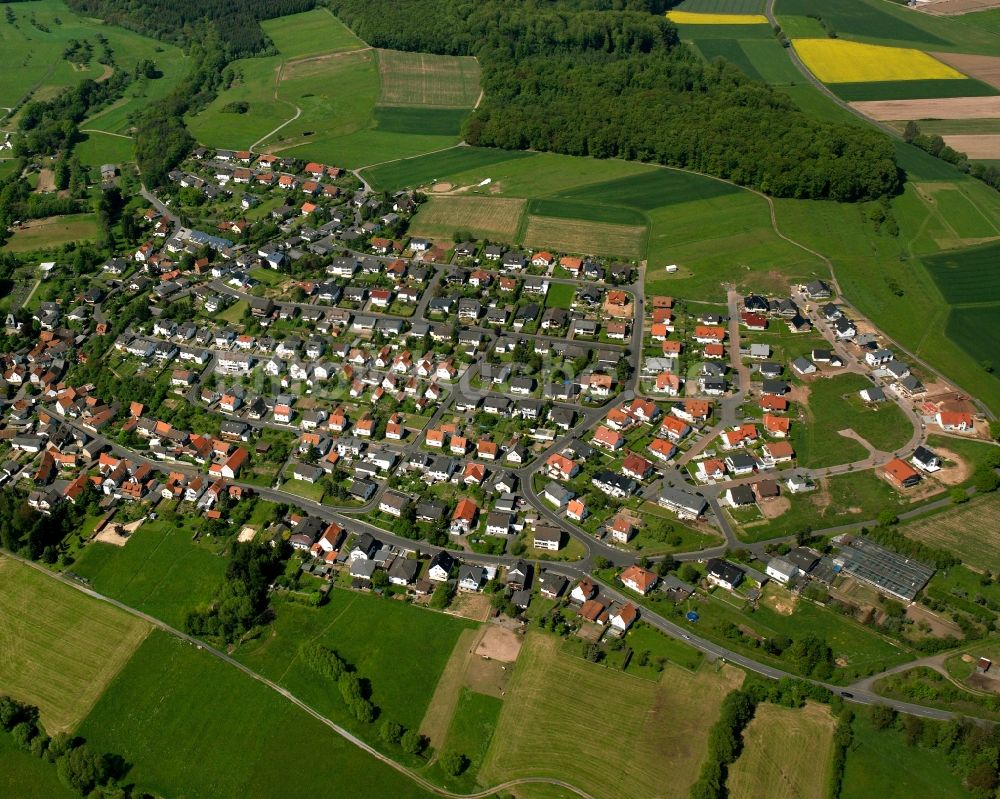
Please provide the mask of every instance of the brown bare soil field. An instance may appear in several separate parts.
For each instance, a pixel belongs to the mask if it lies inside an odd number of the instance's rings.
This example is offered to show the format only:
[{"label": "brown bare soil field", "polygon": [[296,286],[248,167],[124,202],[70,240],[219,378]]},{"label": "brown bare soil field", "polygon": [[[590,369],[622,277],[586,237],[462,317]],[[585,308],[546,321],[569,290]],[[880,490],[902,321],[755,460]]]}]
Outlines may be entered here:
[{"label": "brown bare soil field", "polygon": [[35,191],[38,193],[46,193],[54,191],[56,187],[54,177],[54,171],[48,168],[40,170],[37,185]]},{"label": "brown bare soil field", "polygon": [[993,159],[1000,158],[1000,135],[951,135],[943,137],[946,143],[955,150],[965,153],[970,159]]},{"label": "brown bare soil field", "polygon": [[[905,100],[885,100],[850,102],[854,109],[871,118],[882,121],[901,121],[931,119],[976,119],[1000,117],[1000,96],[991,97],[963,97]],[[1000,76],[1000,66],[998,66],[998,76]]]},{"label": "brown bare soil field", "polygon": [[499,660],[506,663],[512,663],[516,660],[521,647],[521,639],[511,630],[496,625],[492,625],[487,628],[474,653],[481,657]]},{"label": "brown bare soil field", "polygon": [[929,2],[918,5],[916,9],[931,15],[944,16],[958,15],[1000,7],[1000,0],[931,0]]},{"label": "brown bare soil field", "polygon": [[1000,57],[938,52],[931,55],[969,76],[995,87],[1000,88]]}]

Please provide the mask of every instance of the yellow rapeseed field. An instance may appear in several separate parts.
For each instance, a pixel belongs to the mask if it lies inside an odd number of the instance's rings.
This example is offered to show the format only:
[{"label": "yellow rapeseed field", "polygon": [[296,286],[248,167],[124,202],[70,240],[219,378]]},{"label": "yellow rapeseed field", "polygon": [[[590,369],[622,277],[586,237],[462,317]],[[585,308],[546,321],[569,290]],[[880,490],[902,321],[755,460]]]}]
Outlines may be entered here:
[{"label": "yellow rapeseed field", "polygon": [[825,83],[863,82],[944,79],[962,79],[966,76],[920,50],[866,44],[838,39],[825,39],[795,39],[792,43],[797,54],[816,77]]},{"label": "yellow rapeseed field", "polygon": [[727,25],[740,25],[767,24],[767,19],[764,15],[756,14],[703,13],[680,11],[670,11],[666,15],[672,22],[680,24]]}]

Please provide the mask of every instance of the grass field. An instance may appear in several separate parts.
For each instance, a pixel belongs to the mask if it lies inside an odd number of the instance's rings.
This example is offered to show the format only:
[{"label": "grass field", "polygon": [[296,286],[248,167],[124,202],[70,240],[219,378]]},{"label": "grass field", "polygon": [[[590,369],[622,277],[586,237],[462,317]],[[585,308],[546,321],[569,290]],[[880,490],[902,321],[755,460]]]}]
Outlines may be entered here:
[{"label": "grass field", "polygon": [[[675,638],[666,635],[646,624],[640,623],[632,628],[626,638],[626,643],[637,654],[648,651],[653,660],[659,657],[665,657],[671,662],[683,668],[694,671],[703,663],[704,657],[700,651]],[[659,679],[659,674],[651,671],[650,667],[639,666],[638,657],[633,657],[628,664],[627,672]]]},{"label": "grass field", "polygon": [[955,308],[951,310],[945,329],[948,338],[982,366],[987,364],[993,369],[1000,361],[1000,341],[994,336],[983,336],[983,330],[996,329],[997,322],[1000,321],[1000,305],[990,305],[988,306]]},{"label": "grass field", "polygon": [[377,106],[374,110],[374,119],[379,131],[398,133],[410,133],[418,130],[425,134],[448,136],[456,136],[460,133],[462,122],[469,113],[467,109],[461,109],[395,106]]},{"label": "grass field", "polygon": [[527,211],[532,215],[599,222],[622,225],[643,226],[647,223],[646,214],[632,208],[612,205],[601,205],[590,202],[562,199],[536,198],[529,201]]},{"label": "grass field", "polygon": [[40,708],[42,722],[50,734],[75,729],[148,632],[146,623],[108,605],[93,599],[29,567],[0,556],[0,653],[0,693],[6,693]]},{"label": "grass field", "polygon": [[306,57],[325,53],[359,49],[366,46],[364,42],[356,36],[325,8],[317,8],[310,11],[262,21],[261,26],[266,34],[270,37],[281,54],[290,59]]},{"label": "grass field", "polygon": [[185,615],[200,604],[209,601],[224,578],[227,562],[204,546],[191,542],[192,528],[183,518],[176,522],[161,519],[143,524],[123,547],[99,542],[88,544],[72,568],[74,572],[89,579],[95,589],[179,628],[183,627]]},{"label": "grass field", "polygon": [[[161,96],[169,91],[186,71],[187,59],[178,48],[103,22],[77,14],[61,0],[36,0],[28,4],[20,4],[10,10],[17,17],[14,25],[4,22],[0,27],[0,73],[5,77],[0,83],[0,106],[13,106],[37,86],[39,97],[53,96],[62,88],[76,85],[84,78],[96,79],[105,73],[104,65],[97,62],[96,35],[101,34],[107,37],[118,69],[131,69],[141,58],[152,58],[164,77],[150,81],[143,81],[144,87],[133,85],[129,91],[146,91],[155,96]],[[95,47],[94,57],[87,65],[71,64],[61,56],[72,39],[90,41]],[[37,26],[31,23],[31,18],[35,19]]]},{"label": "grass field", "polygon": [[3,732],[0,736],[0,795],[22,799],[75,799],[79,795],[65,786],[58,778],[55,765],[46,760],[38,758],[18,748],[11,736]]},{"label": "grass field", "polygon": [[681,10],[667,11],[667,17],[676,24],[682,25],[686,24],[705,25],[748,25],[767,24],[767,18],[762,14],[713,13],[709,12],[696,12]]},{"label": "grass field", "polygon": [[96,238],[98,231],[95,215],[90,213],[67,215],[27,221],[22,229],[18,229],[6,244],[6,248],[14,252],[27,252],[57,248],[67,243],[92,240]]},{"label": "grass field", "polygon": [[760,79],[774,86],[785,86],[802,82],[802,76],[791,62],[786,52],[775,39],[753,38],[725,39],[717,38],[700,38],[694,42],[706,59],[710,61],[718,57],[722,57],[738,66],[748,77]]},{"label": "grass field", "polygon": [[555,196],[560,198],[594,202],[594,198],[600,198],[602,203],[630,207],[648,211],[666,206],[700,200],[712,199],[732,194],[740,194],[743,190],[733,184],[680,170],[662,169],[653,169],[637,175],[622,177],[577,188],[557,192]]},{"label": "grass field", "polygon": [[840,796],[844,799],[870,799],[877,796],[883,799],[911,799],[916,796],[931,797],[938,799],[970,799],[972,795],[963,788],[958,778],[953,775],[946,759],[940,752],[906,745],[903,734],[895,730],[876,731],[863,713],[858,713],[853,725],[854,739],[849,751]]},{"label": "grass field", "polygon": [[566,309],[570,308],[575,293],[573,285],[558,283],[554,283],[550,285],[546,298],[546,307],[556,307]]},{"label": "grass field", "polygon": [[838,83],[876,81],[962,79],[964,75],[953,68],[920,51],[907,48],[893,48],[835,39],[793,39],[793,46],[797,54],[813,74],[824,83]]},{"label": "grass field", "polygon": [[[924,257],[923,261],[945,299],[950,303],[1000,302],[1000,280],[996,279],[996,265],[1000,252],[1000,242],[981,246],[946,252]],[[964,216],[975,218],[978,212],[966,201],[964,205],[954,208]],[[983,232],[987,235],[997,235],[996,228],[991,225],[985,231],[977,226],[975,233]]]},{"label": "grass field", "polygon": [[940,514],[935,514],[927,518],[906,524],[901,530],[907,537],[953,552],[965,563],[976,568],[993,571],[1000,571],[1000,498],[995,493],[973,499],[968,503]]},{"label": "grass field", "polygon": [[486,169],[493,165],[507,161],[521,159],[531,159],[533,154],[521,151],[507,151],[473,147],[458,147],[443,152],[409,158],[364,170],[365,177],[374,186],[382,190],[393,190],[409,186],[420,186],[459,173],[474,169]]},{"label": "grass field", "polygon": [[454,751],[465,755],[469,760],[468,772],[477,773],[481,767],[488,751],[503,705],[503,699],[462,688],[458,703],[448,731],[442,751]]},{"label": "grass field", "polygon": [[379,50],[378,54],[381,83],[380,103],[388,105],[423,106],[470,109],[475,105],[480,93],[480,68],[476,58],[438,55],[390,50]]},{"label": "grass field", "polygon": [[[480,780],[487,784],[518,776],[571,777],[575,785],[601,799],[625,796],[685,797],[700,768],[710,727],[714,722],[723,696],[740,683],[740,674],[730,669],[720,672],[704,669],[694,675],[670,666],[658,682],[628,676],[559,652],[559,639],[530,631],[514,669],[491,747],[480,772]],[[629,767],[620,769],[608,767],[609,742],[615,752],[628,752]]]},{"label": "grass field", "polygon": [[78,156],[82,164],[93,166],[99,166],[108,163],[123,164],[134,160],[133,141],[129,138],[98,132],[82,133],[82,140],[74,147],[74,154]]},{"label": "grass field", "polygon": [[753,718],[743,734],[744,747],[737,761],[730,768],[727,782],[728,796],[732,799],[755,799],[766,796],[770,799],[825,799],[832,762],[834,721],[827,705],[807,704],[802,708],[794,709],[763,703],[758,705]]},{"label": "grass field", "polygon": [[[320,796],[341,790],[338,786],[365,785],[367,793],[380,797],[423,797],[427,795],[403,776],[371,758],[270,689],[227,664],[157,630],[146,640],[101,698],[79,731],[97,751],[119,753],[132,766],[128,776],[139,788],[159,795],[243,799],[250,796]],[[321,753],[306,762],[304,752]]]},{"label": "grass field", "polygon": [[420,236],[450,238],[455,231],[468,231],[478,238],[497,239],[513,243],[516,236],[525,204],[523,199],[468,196],[438,196],[430,195],[411,222],[410,233]]},{"label": "grass field", "polygon": [[829,87],[838,97],[849,102],[880,100],[909,100],[939,98],[988,96],[997,95],[998,90],[983,82],[969,78],[956,79],[884,80],[835,83]]},{"label": "grass field", "polygon": [[716,59],[721,58],[734,64],[748,77],[758,80],[764,80],[743,49],[739,41],[731,39],[704,39],[696,43],[697,47],[705,59],[710,62]]},{"label": "grass field", "polygon": [[645,252],[646,227],[642,226],[631,226],[540,216],[529,216],[523,242],[526,246],[538,248],[549,247],[559,251],[592,255],[618,256],[633,259],[641,259]]},{"label": "grass field", "polygon": [[[475,624],[454,617],[359,593],[335,589],[330,594],[330,602],[319,609],[284,603],[278,609],[276,621],[264,636],[241,647],[236,654],[239,660],[282,684],[325,714],[349,726],[353,723],[335,688],[324,684],[299,657],[302,644],[314,641],[333,648],[348,662],[356,667],[360,676],[371,681],[373,701],[387,718],[392,718],[411,728],[418,728],[437,683],[460,634]],[[400,656],[405,652],[406,668],[400,669]]]},{"label": "grass field", "polygon": [[852,429],[876,449],[890,452],[906,443],[912,434],[912,425],[894,402],[886,402],[874,407],[867,407],[858,395],[858,391],[872,384],[866,378],[851,372],[828,378],[811,381],[808,385],[809,391],[805,422],[792,425],[792,438],[799,465],[810,468],[833,465],[865,459],[868,451],[858,442],[840,435],[838,431]]}]

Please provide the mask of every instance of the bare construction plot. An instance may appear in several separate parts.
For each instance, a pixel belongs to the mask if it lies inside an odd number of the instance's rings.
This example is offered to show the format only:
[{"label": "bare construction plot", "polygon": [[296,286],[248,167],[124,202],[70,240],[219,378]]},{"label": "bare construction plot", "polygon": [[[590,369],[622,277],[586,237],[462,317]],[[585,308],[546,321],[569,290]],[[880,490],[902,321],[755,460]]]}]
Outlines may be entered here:
[{"label": "bare construction plot", "polygon": [[971,159],[1000,159],[1000,135],[994,134],[977,135],[973,134],[957,134],[955,135],[947,135],[943,137],[947,145],[960,152],[964,153]]},{"label": "bare construction plot", "polygon": [[1000,57],[951,53],[937,52],[931,54],[936,58],[965,74],[1000,89]]},{"label": "bare construction plot", "polygon": [[902,100],[858,101],[850,104],[854,109],[871,118],[881,121],[901,121],[931,119],[976,119],[1000,117],[1000,95],[991,97],[968,97]]}]

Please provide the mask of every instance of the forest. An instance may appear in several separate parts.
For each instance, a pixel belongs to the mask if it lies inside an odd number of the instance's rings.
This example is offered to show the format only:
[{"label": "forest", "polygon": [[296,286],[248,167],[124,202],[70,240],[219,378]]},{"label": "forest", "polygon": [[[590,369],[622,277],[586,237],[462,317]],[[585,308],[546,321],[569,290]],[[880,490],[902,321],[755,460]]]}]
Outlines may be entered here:
[{"label": "forest", "polygon": [[110,23],[186,48],[193,38],[197,37],[206,22],[214,28],[231,59],[266,52],[271,44],[260,26],[259,21],[310,10],[315,6],[315,0],[143,0],[139,3],[128,0],[67,0],[67,4],[76,11],[86,16],[99,17]]},{"label": "forest", "polygon": [[479,57],[483,71],[484,102],[467,123],[464,137],[470,144],[647,161],[705,172],[781,197],[865,200],[896,193],[902,184],[891,140],[879,131],[811,120],[784,96],[724,63],[705,64],[678,41],[676,30],[660,13],[671,4],[656,0],[610,3],[597,0],[563,0],[551,3],[450,0],[328,0],[334,13],[373,46]]}]

